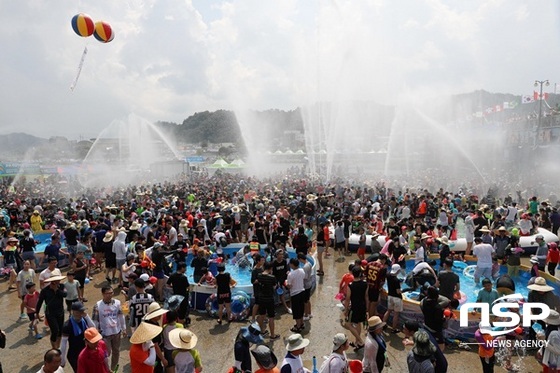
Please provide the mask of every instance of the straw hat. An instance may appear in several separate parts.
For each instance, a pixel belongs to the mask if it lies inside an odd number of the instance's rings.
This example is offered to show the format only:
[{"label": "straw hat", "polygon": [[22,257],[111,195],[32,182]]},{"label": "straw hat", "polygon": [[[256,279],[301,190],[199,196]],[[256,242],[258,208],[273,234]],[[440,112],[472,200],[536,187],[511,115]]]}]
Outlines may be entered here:
[{"label": "straw hat", "polygon": [[112,241],[113,239],[113,234],[111,232],[107,232],[104,237],[102,241],[107,243]]},{"label": "straw hat", "polygon": [[546,280],[542,277],[537,277],[534,282],[535,283],[527,286],[528,289],[543,292],[548,292],[554,290],[554,288],[548,285],[547,286]]},{"label": "straw hat", "polygon": [[141,322],[140,326],[134,332],[130,339],[130,343],[135,344],[141,344],[150,340],[154,338],[162,332],[163,328],[157,325],[145,322]]},{"label": "straw hat", "polygon": [[193,348],[196,346],[198,339],[194,333],[187,329],[179,328],[174,328],[169,334],[169,340],[171,344],[175,347],[180,349],[184,349],[188,350]]},{"label": "straw hat", "polygon": [[231,210],[232,210],[233,213],[238,213],[240,211],[240,207],[236,205],[234,206],[233,206]]},{"label": "straw hat", "polygon": [[414,345],[413,349],[414,354],[421,356],[430,356],[434,354],[437,348],[431,343],[429,336],[426,331],[422,330],[416,331],[413,337]]},{"label": "straw hat", "polygon": [[214,203],[213,201],[209,201],[206,205],[206,207],[210,207],[210,208],[214,207]]},{"label": "straw hat", "polygon": [[55,281],[60,281],[66,278],[66,276],[59,275],[55,275],[48,278],[43,281],[45,283],[49,283]]},{"label": "straw hat", "polygon": [[438,238],[438,242],[439,241],[443,244],[448,245],[449,243],[449,238],[447,236],[443,236],[440,238]]},{"label": "straw hat", "polygon": [[432,238],[431,236],[425,233],[422,233],[420,240],[422,240]]},{"label": "straw hat", "polygon": [[369,329],[376,329],[384,327],[386,324],[387,323],[383,322],[379,316],[373,316],[368,319],[368,325]]},{"label": "straw hat", "polygon": [[19,240],[15,237],[12,237],[8,238],[7,242],[9,243],[10,242],[19,242]]},{"label": "straw hat", "polygon": [[180,222],[179,227],[186,228],[184,227],[188,227],[188,221],[186,219],[182,219]]},{"label": "straw hat", "polygon": [[251,353],[259,365],[263,367],[266,370],[270,370],[277,366],[278,360],[275,355],[269,347],[265,345],[260,345],[250,352]]},{"label": "straw hat", "polygon": [[478,231],[482,232],[489,233],[490,231],[487,226],[484,226]]},{"label": "straw hat", "polygon": [[168,312],[168,310],[164,309],[156,302],[152,302],[148,307],[147,313],[146,314],[143,318],[143,320],[149,320],[158,316],[160,316]]},{"label": "straw hat", "polygon": [[307,200],[312,201],[316,200],[318,197],[314,194],[308,194],[306,197]]},{"label": "straw hat", "polygon": [[132,230],[138,230],[142,227],[141,226],[138,222],[134,221],[130,226],[129,229]]},{"label": "straw hat", "polygon": [[290,352],[302,349],[308,346],[310,342],[309,339],[303,338],[301,334],[291,334],[287,339],[288,344],[286,346],[286,350]]},{"label": "straw hat", "polygon": [[504,226],[500,226],[498,229],[499,232],[507,232],[507,230]]}]

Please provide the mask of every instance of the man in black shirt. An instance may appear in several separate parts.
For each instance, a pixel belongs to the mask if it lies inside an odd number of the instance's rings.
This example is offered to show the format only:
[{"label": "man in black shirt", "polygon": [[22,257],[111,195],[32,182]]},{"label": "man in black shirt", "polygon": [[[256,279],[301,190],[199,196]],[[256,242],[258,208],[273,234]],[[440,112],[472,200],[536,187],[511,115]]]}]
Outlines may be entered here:
[{"label": "man in black shirt", "polygon": [[458,275],[454,273],[452,269],[453,262],[449,257],[443,263],[443,269],[439,272],[438,276],[439,288],[439,293],[444,296],[450,300],[454,298],[454,294],[460,290],[460,280]]},{"label": "man in black shirt", "polygon": [[205,253],[204,249],[200,248],[197,252],[197,256],[191,261],[191,267],[194,268],[193,277],[195,283],[199,283],[202,276],[206,274],[203,270],[203,268],[207,268],[208,264],[207,265],[207,260],[204,255],[205,255]]},{"label": "man in black shirt", "polygon": [[66,278],[66,276],[55,275],[45,280],[44,283],[48,284],[41,291],[36,307],[36,318],[40,319],[40,311],[44,302],[46,305],[45,315],[51,331],[50,339],[52,347],[53,348],[59,349],[62,335],[62,330],[64,319],[64,309],[66,293],[64,286],[60,284],[60,281]]},{"label": "man in black shirt", "polygon": [[71,307],[71,318],[65,322],[62,329],[62,336],[61,351],[62,357],[61,366],[65,366],[67,361],[75,372],[78,372],[78,357],[81,351],[85,348],[84,333],[87,328],[94,327],[94,323],[87,314],[83,303],[79,302],[74,302]]},{"label": "man in black shirt", "polygon": [[285,308],[288,313],[291,313],[291,309],[287,305],[285,298],[283,294],[286,290],[285,285],[284,285],[287,279],[288,274],[289,270],[288,262],[284,258],[284,254],[283,250],[278,250],[276,253],[276,259],[272,263],[273,267],[272,272],[277,281],[278,287],[282,287],[283,291],[281,295],[279,295],[281,301]]},{"label": "man in black shirt", "polygon": [[186,325],[190,324],[190,318],[188,318],[189,312],[189,287],[190,285],[187,276],[185,275],[186,271],[186,263],[184,262],[177,263],[177,271],[170,275],[168,280],[167,285],[172,287],[174,295],[180,295],[184,297],[183,301],[181,303],[177,312],[179,320],[186,321]]},{"label": "man in black shirt", "polygon": [[259,311],[258,322],[261,330],[264,330],[264,318],[266,313],[269,320],[270,339],[273,340],[277,339],[281,336],[275,333],[275,326],[274,319],[275,315],[274,292],[277,287],[277,282],[275,276],[271,274],[274,265],[270,262],[264,262],[264,271],[257,276],[257,281],[259,288],[259,298],[258,313]]}]

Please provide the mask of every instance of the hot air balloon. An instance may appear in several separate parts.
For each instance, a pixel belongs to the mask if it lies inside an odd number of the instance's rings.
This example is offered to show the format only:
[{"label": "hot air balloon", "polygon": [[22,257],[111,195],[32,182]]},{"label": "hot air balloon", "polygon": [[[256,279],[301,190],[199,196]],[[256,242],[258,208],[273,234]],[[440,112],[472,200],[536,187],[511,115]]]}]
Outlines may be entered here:
[{"label": "hot air balloon", "polygon": [[94,23],[91,17],[83,13],[79,13],[74,16],[71,21],[72,28],[76,34],[82,37],[87,37],[91,36],[94,32]]},{"label": "hot air balloon", "polygon": [[99,41],[104,43],[108,43],[114,39],[114,33],[110,25],[104,21],[100,21],[95,23],[94,37]]}]

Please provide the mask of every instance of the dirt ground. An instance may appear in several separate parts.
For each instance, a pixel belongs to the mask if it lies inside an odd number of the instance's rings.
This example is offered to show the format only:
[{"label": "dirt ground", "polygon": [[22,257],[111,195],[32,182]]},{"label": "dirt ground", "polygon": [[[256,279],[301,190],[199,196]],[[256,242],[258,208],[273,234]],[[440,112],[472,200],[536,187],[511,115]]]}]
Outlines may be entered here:
[{"label": "dirt ground", "polygon": [[[307,324],[304,336],[312,341],[303,356],[306,367],[311,368],[313,355],[317,356],[318,366],[323,361],[322,357],[330,353],[332,338],[338,332],[350,333],[339,324],[340,311],[334,296],[337,292],[338,282],[347,267],[347,263],[355,257],[347,257],[343,263],[330,258],[324,261],[326,275],[318,280],[317,289],[312,295],[312,312],[314,316]],[[0,294],[0,327],[7,333],[7,344],[5,349],[0,351],[0,357],[5,373],[35,373],[40,369],[44,352],[50,348],[47,328],[43,326],[45,338],[37,341],[27,329],[28,321],[19,321],[19,302],[16,291],[7,291],[7,282],[2,282],[0,286],[3,290]],[[200,352],[205,373],[225,373],[233,363],[233,341],[240,327],[248,325],[243,322],[234,322],[230,324],[219,325],[204,313],[192,312],[193,323],[190,328],[199,338],[197,348]],[[446,354],[449,364],[449,372],[456,373],[469,372],[482,372],[482,367],[476,351],[456,350],[446,350]],[[402,342],[403,335],[387,333],[388,354],[391,365],[382,372],[407,373],[406,358],[409,348],[404,348]],[[265,340],[281,361],[285,353],[285,339],[292,333],[288,330],[294,325],[291,315],[284,313],[279,306],[276,321],[276,332],[283,337],[275,341]],[[90,314],[95,302],[101,299],[101,287],[104,283],[104,275],[95,273],[93,281],[86,285],[86,297],[89,301],[86,305]],[[120,362],[121,372],[130,372],[128,352],[130,343],[123,340],[121,348]],[[542,372],[532,355],[522,359],[523,364],[520,372],[529,373]],[[361,359],[362,355],[349,350],[348,355],[350,359]],[[500,367],[496,367],[495,372],[506,372]],[[69,365],[64,371],[73,372]],[[254,361],[253,368],[258,369]],[[125,300],[120,295],[118,299]]]}]

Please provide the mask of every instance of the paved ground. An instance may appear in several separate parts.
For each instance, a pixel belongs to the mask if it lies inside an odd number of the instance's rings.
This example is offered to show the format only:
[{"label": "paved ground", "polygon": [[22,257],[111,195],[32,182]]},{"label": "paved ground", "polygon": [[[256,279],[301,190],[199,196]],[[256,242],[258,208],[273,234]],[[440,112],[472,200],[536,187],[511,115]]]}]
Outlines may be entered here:
[{"label": "paved ground", "polygon": [[[347,257],[345,262],[337,262],[332,259],[325,260],[326,275],[319,279],[318,286],[312,297],[312,301],[314,318],[307,325],[304,335],[312,341],[303,356],[306,366],[310,369],[312,356],[316,355],[320,364],[322,357],[330,352],[332,337],[338,332],[350,333],[343,329],[338,321],[340,313],[333,295],[337,293],[338,282],[347,267],[348,261],[354,258]],[[0,359],[6,373],[34,373],[39,370],[44,352],[50,347],[48,335],[41,340],[35,340],[27,330],[27,322],[18,321],[19,313],[19,303],[16,292],[4,290],[0,293],[0,327],[7,332],[7,347],[0,351]],[[205,373],[225,373],[233,361],[233,341],[240,327],[248,324],[236,322],[219,326],[205,314],[201,314],[194,312],[191,330],[199,336],[198,348],[201,354]],[[455,373],[483,371],[476,351],[451,350],[446,352],[450,367],[449,372]],[[403,335],[385,334],[388,343],[391,366],[383,372],[407,372],[406,357],[408,350],[404,348],[401,342]],[[266,342],[273,349],[280,360],[285,352],[285,338],[291,334],[289,330],[293,324],[291,315],[282,313],[277,316],[277,333],[281,334],[281,339],[271,342],[267,338]],[[103,275],[95,275],[95,280],[86,286],[86,296],[90,301],[86,304],[91,312],[94,301],[101,299],[100,288],[103,284]],[[531,373],[541,372],[540,368],[533,357],[525,357],[520,372]],[[128,341],[123,341],[120,363],[122,372],[130,372],[128,361]],[[352,351],[348,354],[350,358],[362,358]],[[7,289],[7,282],[2,282],[0,288]],[[502,368],[497,368],[495,372],[506,372]],[[69,366],[65,371],[72,372]]]}]

